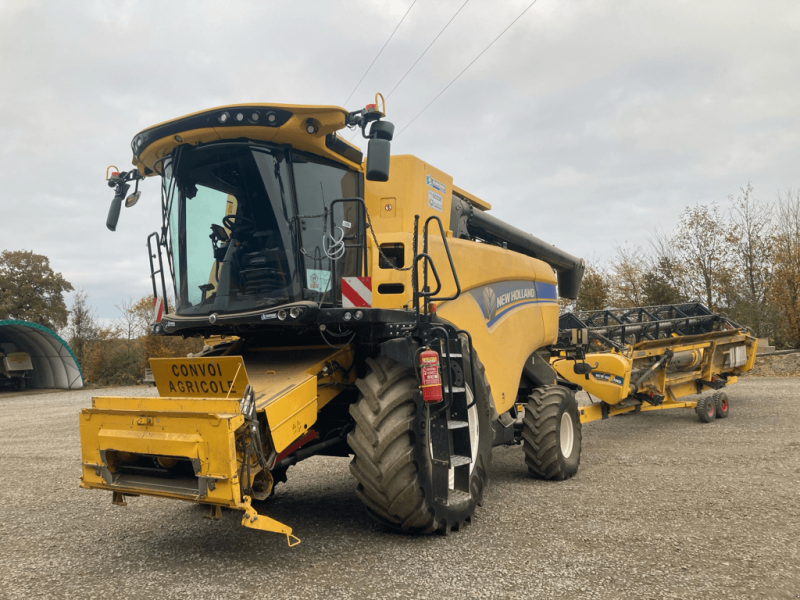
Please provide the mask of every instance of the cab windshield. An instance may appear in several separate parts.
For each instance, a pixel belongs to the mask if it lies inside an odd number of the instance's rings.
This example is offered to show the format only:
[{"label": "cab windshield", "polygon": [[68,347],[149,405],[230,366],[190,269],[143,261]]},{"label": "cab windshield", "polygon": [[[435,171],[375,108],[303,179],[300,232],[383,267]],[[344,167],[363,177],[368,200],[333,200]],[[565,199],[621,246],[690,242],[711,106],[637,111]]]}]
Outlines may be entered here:
[{"label": "cab windshield", "polygon": [[[334,199],[361,196],[360,175],[330,161],[292,151],[284,147],[242,142],[227,142],[200,147],[179,147],[166,162],[163,181],[164,212],[168,220],[167,248],[175,289],[175,304],[178,315],[193,315],[255,311],[302,300],[309,300],[329,305],[336,303],[331,288],[334,275],[342,276],[348,265],[358,262],[349,257],[335,262],[324,238],[330,231],[328,212]],[[336,204],[333,220],[350,225],[345,219],[346,205]],[[350,233],[339,229],[333,237],[338,238]]]}]

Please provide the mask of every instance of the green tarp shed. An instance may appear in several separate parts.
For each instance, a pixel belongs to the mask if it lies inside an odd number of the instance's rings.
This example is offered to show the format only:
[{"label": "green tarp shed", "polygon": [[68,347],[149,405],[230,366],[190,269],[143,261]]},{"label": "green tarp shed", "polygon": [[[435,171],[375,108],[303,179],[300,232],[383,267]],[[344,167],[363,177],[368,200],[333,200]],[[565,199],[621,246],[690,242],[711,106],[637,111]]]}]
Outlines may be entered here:
[{"label": "green tarp shed", "polygon": [[41,325],[21,320],[0,320],[0,346],[6,353],[15,352],[25,352],[29,354],[33,368],[31,375],[26,378],[26,387],[42,389],[78,389],[83,387],[83,378],[77,359],[67,343],[51,330]]}]

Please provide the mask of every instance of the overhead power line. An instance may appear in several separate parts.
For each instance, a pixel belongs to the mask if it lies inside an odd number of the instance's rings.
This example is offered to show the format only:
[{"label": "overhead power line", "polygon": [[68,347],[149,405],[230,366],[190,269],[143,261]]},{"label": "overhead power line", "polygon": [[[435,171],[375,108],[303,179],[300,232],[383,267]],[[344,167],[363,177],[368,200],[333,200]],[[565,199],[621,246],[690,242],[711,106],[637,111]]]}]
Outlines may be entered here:
[{"label": "overhead power line", "polygon": [[429,45],[418,58],[392,89],[386,97],[389,98],[406,77],[414,68],[447,28],[470,0],[466,0],[445,25]]},{"label": "overhead power line", "polygon": [[400,26],[413,7],[417,0],[414,0],[404,15],[387,40],[370,65],[353,90],[343,104],[345,107],[349,101],[373,66]]},{"label": "overhead power line", "polygon": [[400,135],[421,115],[457,80],[498,40],[535,4],[537,0],[533,0],[498,36],[485,48],[454,78],[406,125],[403,128],[398,134],[394,136],[395,140]]}]

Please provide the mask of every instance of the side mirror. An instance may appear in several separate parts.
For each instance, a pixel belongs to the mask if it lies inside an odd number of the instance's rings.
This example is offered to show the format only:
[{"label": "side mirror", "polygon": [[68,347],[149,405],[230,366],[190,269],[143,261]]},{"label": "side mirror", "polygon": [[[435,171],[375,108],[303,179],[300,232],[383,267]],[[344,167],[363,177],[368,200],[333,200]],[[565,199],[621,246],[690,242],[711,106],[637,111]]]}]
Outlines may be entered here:
[{"label": "side mirror", "polygon": [[136,191],[136,192],[127,197],[125,201],[125,208],[129,208],[135,205],[138,201],[141,195],[141,191]]},{"label": "side mirror", "polygon": [[391,143],[383,139],[370,139],[368,143],[368,147],[366,171],[366,179],[370,181],[386,182],[389,178],[390,162],[390,153]]},{"label": "side mirror", "polygon": [[390,166],[390,149],[395,127],[391,122],[378,120],[372,123],[369,135],[370,140],[368,144],[367,163],[367,172],[366,176],[367,180],[372,181],[384,182],[388,181]]}]

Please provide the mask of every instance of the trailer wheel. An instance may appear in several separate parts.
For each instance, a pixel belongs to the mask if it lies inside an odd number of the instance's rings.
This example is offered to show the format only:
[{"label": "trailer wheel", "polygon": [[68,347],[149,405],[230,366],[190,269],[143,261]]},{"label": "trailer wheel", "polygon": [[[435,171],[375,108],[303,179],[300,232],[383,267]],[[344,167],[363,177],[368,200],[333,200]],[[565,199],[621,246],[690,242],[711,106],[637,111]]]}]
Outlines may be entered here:
[{"label": "trailer wheel", "polygon": [[[475,402],[469,411],[472,460],[468,483],[469,493],[449,489],[448,500],[434,499],[432,478],[431,445],[425,426],[426,420],[413,396],[419,385],[413,371],[386,357],[366,360],[371,368],[365,378],[356,381],[362,396],[349,408],[357,426],[348,436],[348,443],[354,454],[350,467],[351,472],[358,482],[356,493],[373,519],[396,530],[417,533],[448,532],[471,520],[477,505],[481,503],[488,476],[492,442],[491,427],[490,392],[482,364],[477,360]],[[472,398],[472,391],[466,383],[468,398]],[[470,363],[465,351],[465,366]]]},{"label": "trailer wheel", "polygon": [[713,397],[716,413],[716,418],[727,418],[729,411],[729,404],[727,394],[724,392],[716,392]]},{"label": "trailer wheel", "polygon": [[573,392],[562,386],[552,385],[536,388],[529,397],[525,410],[522,436],[526,464],[530,473],[535,477],[547,480],[564,480],[574,476],[579,468],[582,436],[578,407]]},{"label": "trailer wheel", "polygon": [[695,410],[701,422],[710,423],[715,420],[717,412],[715,402],[715,398],[712,396],[701,396],[698,400]]}]

